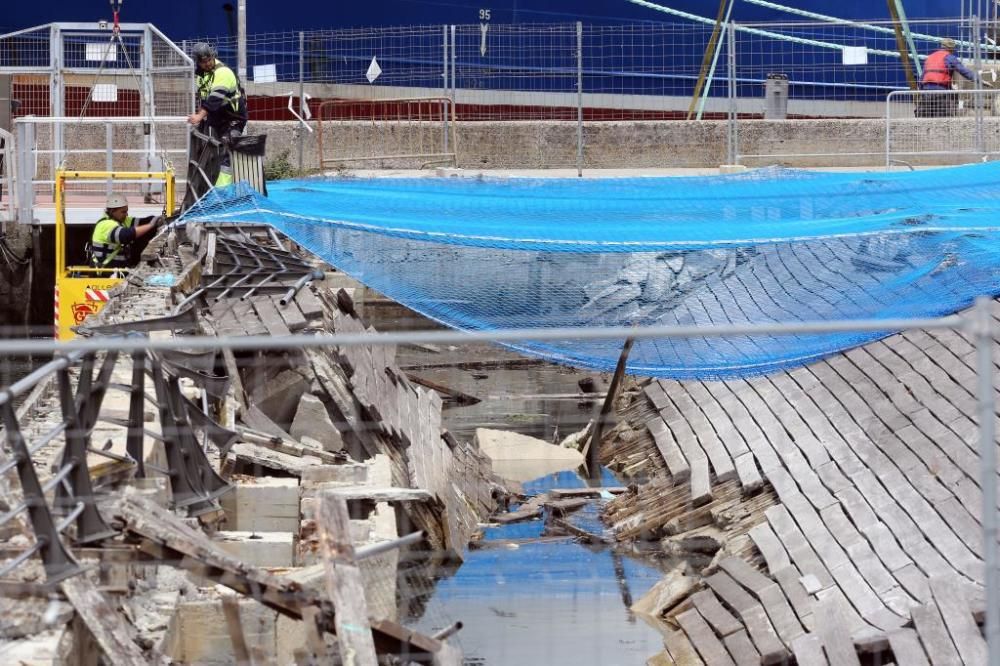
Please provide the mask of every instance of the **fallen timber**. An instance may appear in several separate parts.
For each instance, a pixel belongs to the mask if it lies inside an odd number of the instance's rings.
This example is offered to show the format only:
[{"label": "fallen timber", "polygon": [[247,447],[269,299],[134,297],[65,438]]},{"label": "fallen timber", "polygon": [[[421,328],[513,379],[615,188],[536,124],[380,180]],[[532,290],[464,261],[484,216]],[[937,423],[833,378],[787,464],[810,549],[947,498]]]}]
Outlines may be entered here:
[{"label": "fallen timber", "polygon": [[[394,361],[394,350],[375,347],[266,352],[90,354],[58,361],[16,412],[9,398],[2,406],[7,447],[0,455],[0,612],[0,644],[6,654],[79,651],[82,663],[196,662],[219,658],[288,663],[373,663],[372,654],[406,663],[461,663],[461,654],[445,640],[414,632],[396,622],[395,567],[404,545],[444,559],[460,559],[477,526],[507,496],[483,454],[442,430],[440,395],[413,383]],[[350,290],[325,287],[323,266],[278,244],[262,229],[189,227],[156,238],[143,254],[143,263],[114,291],[107,307],[78,328],[88,336],[252,335],[371,330],[357,317]],[[172,275],[173,287],[153,286],[147,277]],[[371,598],[373,585],[391,591]],[[141,619],[156,605],[155,621]],[[270,626],[265,635],[249,627]]]},{"label": "fallen timber", "polygon": [[[618,426],[602,442],[602,460],[634,481],[629,490],[610,502],[604,514],[619,541],[651,541],[685,562],[632,607],[664,634],[665,651],[649,663],[733,664],[784,663],[793,658],[800,664],[921,663],[986,664],[986,645],[982,631],[985,576],[977,425],[975,341],[963,331],[905,332],[799,368],[752,379],[706,382],[657,380],[634,383],[618,403]],[[992,318],[1000,315],[1000,305],[992,303]]]}]

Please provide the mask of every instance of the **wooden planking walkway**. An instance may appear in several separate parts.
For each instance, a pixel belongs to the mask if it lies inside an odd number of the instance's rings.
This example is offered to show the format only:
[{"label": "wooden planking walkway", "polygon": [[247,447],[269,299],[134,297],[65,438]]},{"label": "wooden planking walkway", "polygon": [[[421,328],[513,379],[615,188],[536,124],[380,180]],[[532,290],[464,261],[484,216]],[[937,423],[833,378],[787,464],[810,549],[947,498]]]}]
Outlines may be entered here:
[{"label": "wooden planking walkway", "polygon": [[[838,618],[848,639],[897,646],[896,663],[981,663],[985,648],[972,611],[959,592],[968,589],[979,595],[984,580],[977,450],[974,347],[963,333],[949,331],[898,335],[801,368],[754,379],[720,382],[654,381],[645,395],[661,418],[675,453],[709,461],[714,484],[720,468],[747,485],[740,463],[741,456],[777,493],[782,504],[766,510],[766,520],[748,533],[767,564],[766,575],[742,560],[726,560],[694,603],[700,619],[728,649],[740,643],[741,630],[757,650],[769,630],[786,649],[805,655],[825,641],[812,631],[830,632],[829,621]],[[709,599],[722,602],[722,610],[741,624],[740,630],[722,620]],[[832,663],[857,663],[850,650],[827,658]],[[765,588],[776,609],[766,606],[759,593]]]}]

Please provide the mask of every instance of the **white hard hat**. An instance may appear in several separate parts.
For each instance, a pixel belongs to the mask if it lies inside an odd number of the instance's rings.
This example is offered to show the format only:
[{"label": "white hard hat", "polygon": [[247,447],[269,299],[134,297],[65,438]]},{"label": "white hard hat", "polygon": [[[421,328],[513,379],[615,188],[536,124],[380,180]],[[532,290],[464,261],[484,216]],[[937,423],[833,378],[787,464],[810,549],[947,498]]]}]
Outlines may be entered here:
[{"label": "white hard hat", "polygon": [[128,202],[125,196],[120,194],[111,194],[108,198],[106,204],[106,209],[114,209],[128,206]]}]

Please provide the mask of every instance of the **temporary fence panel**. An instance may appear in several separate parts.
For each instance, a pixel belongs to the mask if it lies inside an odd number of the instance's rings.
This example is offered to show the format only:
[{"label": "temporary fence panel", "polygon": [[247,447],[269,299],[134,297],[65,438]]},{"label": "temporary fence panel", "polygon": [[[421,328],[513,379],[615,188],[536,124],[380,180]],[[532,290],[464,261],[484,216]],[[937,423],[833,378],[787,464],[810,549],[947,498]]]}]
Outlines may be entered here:
[{"label": "temporary fence panel", "polygon": [[[751,165],[792,162],[819,165],[877,165],[883,161],[879,148],[884,145],[883,116],[888,94],[912,89],[920,82],[923,61],[946,37],[959,38],[958,55],[964,58],[971,69],[978,69],[979,50],[971,39],[975,25],[968,21],[910,21],[910,34],[917,53],[913,58],[904,32],[897,33],[893,22],[862,21],[741,24],[734,25],[734,76],[732,80],[738,102],[735,109],[739,127],[739,161]],[[787,83],[787,113],[777,117],[768,112],[767,83],[779,78]],[[795,119],[780,131],[765,121],[782,122]]]},{"label": "temporary fence panel", "polygon": [[[578,163],[579,51],[580,34],[576,23],[501,25],[483,23],[476,25],[460,25],[451,27],[452,46],[450,80],[460,122],[459,140],[463,150],[462,162],[491,168],[573,166]],[[533,126],[522,121],[534,121]]]},{"label": "temporary fence panel", "polygon": [[697,128],[686,124],[680,132],[666,131],[668,122],[700,119],[716,121],[725,118],[727,113],[726,88],[728,77],[724,29],[694,23],[648,24],[626,25],[586,25],[583,30],[582,51],[582,105],[585,165],[629,167],[704,166],[699,155],[709,146],[718,146],[717,164],[724,160],[725,141],[722,128],[715,121]]},{"label": "temporary fence panel", "polygon": [[357,166],[386,167],[422,167],[444,164],[456,164],[456,145],[453,101],[446,97],[410,98],[369,100],[328,100],[317,106],[317,136],[320,168]]},{"label": "temporary fence panel", "polygon": [[885,158],[886,166],[903,165],[937,165],[958,164],[994,158],[1000,153],[1000,90],[983,89],[958,91],[938,90],[912,91],[895,91],[887,97],[885,116],[886,153]]},{"label": "temporary fence panel", "polygon": [[[884,115],[886,95],[919,82],[923,61],[947,36],[958,40],[957,53],[970,68],[982,70],[999,48],[974,36],[992,29],[973,17],[948,21],[909,21],[907,32],[890,21],[847,21],[805,12],[800,21],[742,24],[712,19],[604,26],[580,24],[482,24],[352,29],[257,35],[247,38],[250,121],[283,120],[295,122],[269,131],[287,132],[288,154],[271,153],[302,169],[319,165],[313,119],[320,103],[330,100],[376,100],[437,96],[454,98],[460,166],[498,167],[620,166],[624,167],[703,166],[739,161],[752,166],[785,162],[797,165],[881,165],[884,158]],[[233,64],[238,54],[235,38],[212,40],[224,61]],[[697,126],[671,124],[687,118],[709,121]]]}]

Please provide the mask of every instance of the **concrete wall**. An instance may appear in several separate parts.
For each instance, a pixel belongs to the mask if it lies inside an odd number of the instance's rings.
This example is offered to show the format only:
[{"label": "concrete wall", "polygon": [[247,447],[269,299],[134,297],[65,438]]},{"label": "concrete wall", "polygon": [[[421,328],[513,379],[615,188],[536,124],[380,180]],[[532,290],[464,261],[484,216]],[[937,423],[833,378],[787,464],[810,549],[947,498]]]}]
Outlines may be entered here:
[{"label": "concrete wall", "polygon": [[[882,119],[828,119],[779,121],[741,120],[738,126],[740,162],[749,166],[829,167],[884,166],[885,162],[886,124]],[[589,123],[584,126],[584,168],[712,168],[728,162],[727,121],[626,121]],[[537,168],[573,167],[577,162],[577,126],[573,121],[518,122],[466,122],[457,126],[458,166],[470,169]],[[915,164],[956,164],[973,160],[967,155],[947,155],[951,152],[972,153],[976,126],[971,118],[941,119],[901,119],[893,122],[892,143],[900,158]],[[416,139],[400,126],[347,121],[323,123],[325,155],[350,156],[410,152]],[[268,133],[268,160],[284,155],[292,167],[298,168],[300,135],[302,146],[302,165],[307,171],[319,168],[317,135],[302,131],[298,122],[251,122],[251,133]],[[350,168],[419,168],[420,160],[388,159],[345,163]],[[1000,118],[985,118],[982,132],[987,150],[1000,153]],[[938,151],[943,155],[915,155],[911,152]]]},{"label": "concrete wall", "polygon": [[[882,166],[885,162],[886,121],[879,119],[772,120],[741,120],[738,125],[740,161],[749,166],[779,164],[795,167],[842,166]],[[585,123],[583,130],[585,168],[711,168],[728,162],[727,121],[674,121],[614,121]],[[460,122],[455,132],[459,168],[480,169],[574,167],[577,163],[577,124],[571,121]],[[441,151],[441,125],[328,120],[323,126],[325,157],[349,157]],[[893,149],[901,151],[971,152],[976,132],[974,119],[961,117],[942,119],[899,119],[893,121]],[[319,166],[318,124],[311,122],[312,134],[294,121],[250,122],[249,133],[268,135],[267,160],[274,168],[280,158],[286,160],[285,176],[293,169],[317,170]],[[102,149],[107,141],[103,126],[81,125],[67,130],[67,146]],[[379,159],[343,163],[350,168],[415,168],[425,159]],[[142,148],[142,126],[116,126],[113,139],[117,148]],[[175,150],[184,147],[183,127],[158,125],[159,145]],[[1000,153],[1000,118],[985,118],[982,132],[987,149]],[[104,168],[104,154],[79,154],[71,160],[73,168]],[[967,158],[911,156],[910,160],[920,164],[969,162]],[[115,168],[143,168],[136,156],[125,154],[116,157]],[[49,133],[40,129],[38,139],[40,149],[48,148]],[[172,153],[176,170],[183,172],[184,162]],[[47,158],[39,157],[39,168],[45,173]]]}]

